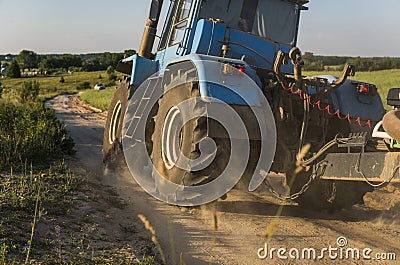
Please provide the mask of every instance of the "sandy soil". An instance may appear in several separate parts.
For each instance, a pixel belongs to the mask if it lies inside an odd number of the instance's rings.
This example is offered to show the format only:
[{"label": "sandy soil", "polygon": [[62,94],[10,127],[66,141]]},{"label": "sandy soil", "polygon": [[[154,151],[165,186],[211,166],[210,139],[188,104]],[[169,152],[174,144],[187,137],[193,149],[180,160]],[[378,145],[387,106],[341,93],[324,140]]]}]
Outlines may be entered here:
[{"label": "sandy soil", "polygon": [[[123,169],[116,172],[104,172],[101,151],[105,113],[97,113],[80,105],[74,96],[63,95],[49,102],[49,106],[55,109],[59,118],[65,122],[72,138],[75,140],[77,153],[73,161],[73,167],[84,169],[93,182],[108,186],[117,192],[126,204],[122,213],[115,213],[113,221],[105,232],[112,236],[118,223],[123,221],[126,225],[131,222],[135,226],[143,226],[137,217],[138,213],[146,216],[156,230],[158,240],[169,264],[178,264],[181,258],[187,264],[300,264],[399,264],[399,261],[366,260],[362,258],[362,251],[360,260],[343,258],[331,259],[327,250],[323,259],[312,261],[305,259],[279,259],[276,250],[273,259],[261,260],[256,252],[266,244],[267,236],[271,236],[268,248],[286,248],[287,252],[282,254],[288,256],[288,252],[294,248],[300,250],[300,257],[303,248],[314,248],[319,256],[323,248],[337,248],[337,238],[345,237],[348,244],[341,249],[346,253],[347,248],[372,249],[371,258],[377,253],[396,253],[400,261],[400,185],[392,184],[365,196],[365,205],[352,207],[352,209],[333,213],[311,211],[300,208],[295,203],[284,205],[282,213],[278,215],[282,205],[265,190],[252,193],[236,190],[230,193],[227,200],[196,208],[180,208],[157,201],[145,193],[134,181],[130,174]],[[275,185],[282,187],[281,178],[272,178]],[[135,241],[134,232],[130,237]],[[124,236],[130,236],[128,230]]]}]

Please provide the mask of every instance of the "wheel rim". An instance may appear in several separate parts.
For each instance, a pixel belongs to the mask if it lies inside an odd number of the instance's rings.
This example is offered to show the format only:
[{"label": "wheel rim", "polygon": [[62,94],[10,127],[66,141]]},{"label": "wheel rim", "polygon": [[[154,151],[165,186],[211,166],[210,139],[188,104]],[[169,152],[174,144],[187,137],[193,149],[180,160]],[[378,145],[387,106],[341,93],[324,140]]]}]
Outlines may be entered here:
[{"label": "wheel rim", "polygon": [[122,105],[121,101],[118,101],[114,107],[113,112],[111,119],[109,130],[109,143],[112,144],[114,143],[117,138],[118,129],[120,122],[121,115]]},{"label": "wheel rim", "polygon": [[172,107],[168,113],[165,120],[162,131],[162,158],[165,165],[167,169],[172,169],[176,164],[179,159],[182,139],[182,134],[181,130],[183,123],[182,116],[180,110],[176,107]]}]

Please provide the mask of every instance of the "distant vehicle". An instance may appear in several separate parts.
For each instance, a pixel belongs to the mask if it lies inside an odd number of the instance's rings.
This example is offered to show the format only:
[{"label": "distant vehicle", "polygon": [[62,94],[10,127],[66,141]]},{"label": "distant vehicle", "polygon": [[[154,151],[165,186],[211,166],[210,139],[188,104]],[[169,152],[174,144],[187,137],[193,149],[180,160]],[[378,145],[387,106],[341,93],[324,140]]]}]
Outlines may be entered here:
[{"label": "distant vehicle", "polygon": [[7,74],[7,68],[1,68],[0,71],[0,75],[2,76],[6,76]]},{"label": "distant vehicle", "polygon": [[101,84],[97,84],[94,86],[94,90],[104,90],[106,88],[105,85]]}]

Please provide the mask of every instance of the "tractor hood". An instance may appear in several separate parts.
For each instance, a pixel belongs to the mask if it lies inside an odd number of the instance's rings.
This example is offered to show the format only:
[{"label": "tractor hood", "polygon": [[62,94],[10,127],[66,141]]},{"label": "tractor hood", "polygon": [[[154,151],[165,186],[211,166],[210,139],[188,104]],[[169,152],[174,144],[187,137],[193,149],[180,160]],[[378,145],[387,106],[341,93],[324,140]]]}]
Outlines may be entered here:
[{"label": "tractor hood", "polygon": [[[285,44],[279,44],[251,34],[234,29],[228,28],[226,24],[203,19],[198,21],[190,52],[190,54],[201,54],[215,56],[221,56],[222,50],[224,45],[227,45],[227,53],[224,57],[241,60],[245,60],[250,65],[254,67],[266,69],[272,69],[274,61],[278,51],[281,50],[288,53],[292,47],[292,46]],[[286,73],[293,73],[293,64],[289,64],[282,67],[282,71]]]}]

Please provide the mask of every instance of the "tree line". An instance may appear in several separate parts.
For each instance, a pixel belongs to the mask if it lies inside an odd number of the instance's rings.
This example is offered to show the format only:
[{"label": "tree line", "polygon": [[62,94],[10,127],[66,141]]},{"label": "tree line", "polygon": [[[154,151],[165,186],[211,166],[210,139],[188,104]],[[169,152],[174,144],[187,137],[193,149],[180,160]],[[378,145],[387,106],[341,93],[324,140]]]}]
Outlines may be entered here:
[{"label": "tree line", "polygon": [[400,58],[388,57],[373,57],[367,58],[357,57],[335,56],[325,56],[315,55],[307,51],[303,56],[304,66],[305,71],[313,71],[336,70],[342,70],[345,64],[348,63],[354,65],[358,71],[374,71],[394,69],[400,69]]},{"label": "tree line", "polygon": [[[43,74],[44,73],[50,74],[53,72],[80,71],[99,71],[106,70],[110,66],[115,68],[119,61],[123,58],[125,54],[132,55],[137,52],[134,50],[127,50],[122,53],[112,53],[108,52],[102,53],[75,55],[71,54],[53,55],[40,55],[33,51],[23,50],[10,62],[6,62],[3,66],[8,67],[7,76],[16,78],[21,76],[20,72],[26,70],[30,71],[34,69],[38,72]],[[6,56],[2,55],[0,59],[4,60]]]},{"label": "tree line", "polygon": [[[8,68],[7,76],[16,78],[21,76],[21,71],[30,70],[34,69],[41,74],[50,74],[54,72],[79,71],[98,71],[107,70],[109,66],[115,68],[119,61],[123,58],[125,54],[132,55],[137,52],[134,50],[125,50],[124,53],[109,53],[111,52],[75,55],[71,54],[55,55],[40,55],[33,51],[23,50],[13,60],[2,65]],[[400,69],[400,58],[386,57],[374,57],[370,58],[339,56],[327,56],[315,55],[307,51],[303,56],[304,66],[304,70],[309,71],[341,70],[346,63],[350,63],[356,67],[357,71],[374,71],[392,69]],[[8,56],[0,55],[0,61],[5,59]]]}]

